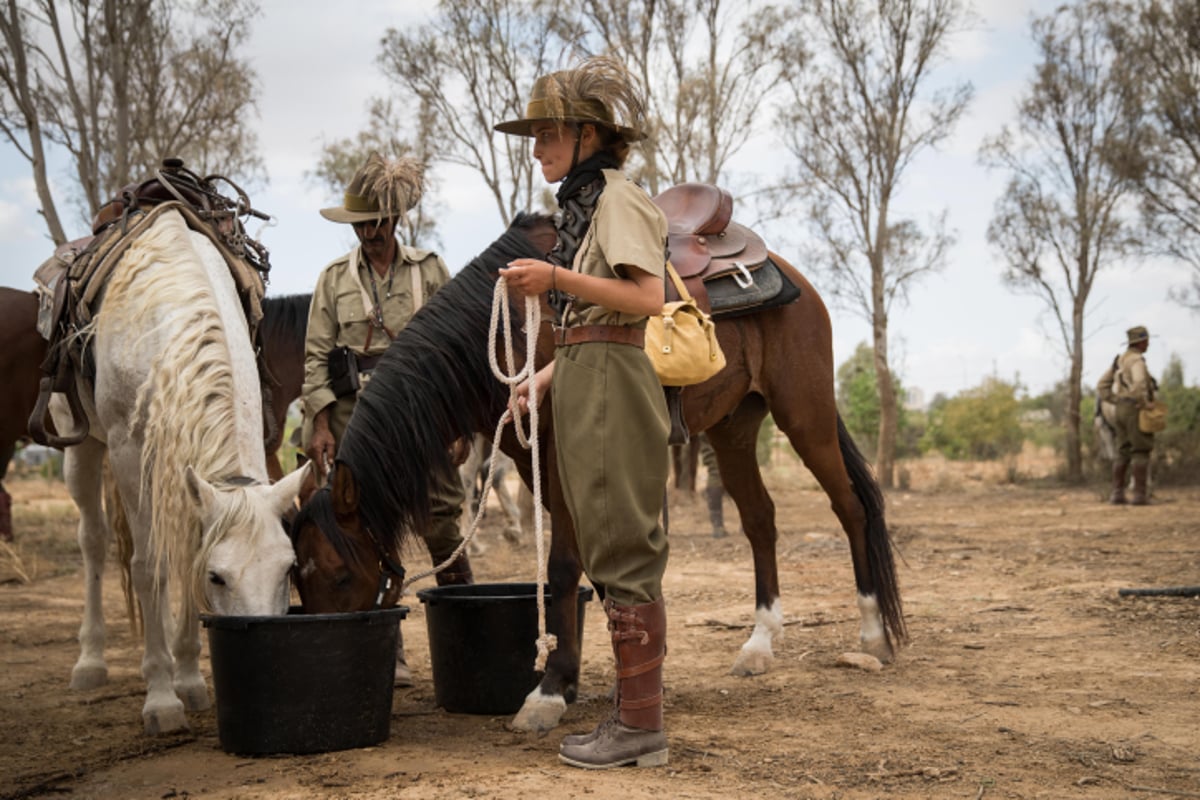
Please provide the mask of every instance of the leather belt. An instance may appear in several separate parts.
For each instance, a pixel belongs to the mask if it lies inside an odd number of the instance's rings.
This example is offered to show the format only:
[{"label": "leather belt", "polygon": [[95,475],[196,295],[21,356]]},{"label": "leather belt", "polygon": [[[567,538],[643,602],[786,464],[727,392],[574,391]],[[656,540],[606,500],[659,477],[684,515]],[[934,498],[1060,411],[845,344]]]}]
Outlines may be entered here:
[{"label": "leather belt", "polygon": [[356,363],[359,372],[370,372],[375,368],[382,357],[382,353],[374,355],[356,355]]},{"label": "leather belt", "polygon": [[644,348],[645,333],[643,329],[634,327],[617,325],[584,325],[563,328],[555,327],[555,342],[558,347],[590,342],[603,342],[630,345],[639,348]]}]

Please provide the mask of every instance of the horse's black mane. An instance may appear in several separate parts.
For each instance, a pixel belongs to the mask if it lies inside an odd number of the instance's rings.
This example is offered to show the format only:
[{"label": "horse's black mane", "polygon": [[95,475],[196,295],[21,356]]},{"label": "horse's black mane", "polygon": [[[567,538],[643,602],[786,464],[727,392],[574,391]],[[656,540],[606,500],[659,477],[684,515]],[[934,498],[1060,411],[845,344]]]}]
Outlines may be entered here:
[{"label": "horse's black mane", "polygon": [[285,336],[292,340],[303,342],[305,338],[312,294],[291,294],[279,296],[265,296],[262,301],[263,318],[259,327],[260,335],[265,342],[279,336]]},{"label": "horse's black mane", "polygon": [[[493,294],[498,270],[516,257],[545,258],[524,233],[547,218],[521,214],[505,233],[433,295],[392,342],[360,396],[338,449],[336,469],[350,469],[358,488],[360,518],[384,543],[398,544],[405,536],[428,526],[434,475],[455,475],[447,447],[457,439],[479,432],[491,433],[508,399],[508,388],[492,375],[487,350]],[[344,557],[353,557],[333,519],[330,494],[327,487],[317,492],[295,519],[292,530],[299,531],[307,519],[318,525]],[[514,341],[523,341],[518,328],[522,315],[517,307],[512,316]]]}]

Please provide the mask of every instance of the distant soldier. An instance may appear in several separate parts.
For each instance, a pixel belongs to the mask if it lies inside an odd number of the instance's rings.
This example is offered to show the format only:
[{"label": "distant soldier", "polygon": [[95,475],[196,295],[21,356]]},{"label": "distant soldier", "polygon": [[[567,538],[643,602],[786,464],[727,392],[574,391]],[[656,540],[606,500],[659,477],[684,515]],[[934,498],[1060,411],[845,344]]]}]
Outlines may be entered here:
[{"label": "distant soldier", "polygon": [[1116,409],[1115,427],[1117,443],[1112,470],[1112,491],[1109,502],[1115,504],[1126,504],[1125,486],[1132,466],[1133,490],[1129,502],[1134,505],[1147,505],[1147,484],[1150,454],[1153,447],[1153,434],[1141,431],[1138,424],[1138,411],[1154,403],[1155,382],[1149,374],[1145,363],[1144,354],[1149,345],[1149,334],[1144,326],[1136,326],[1127,331],[1127,349],[1102,376],[1097,387],[1099,402],[1115,403]]}]

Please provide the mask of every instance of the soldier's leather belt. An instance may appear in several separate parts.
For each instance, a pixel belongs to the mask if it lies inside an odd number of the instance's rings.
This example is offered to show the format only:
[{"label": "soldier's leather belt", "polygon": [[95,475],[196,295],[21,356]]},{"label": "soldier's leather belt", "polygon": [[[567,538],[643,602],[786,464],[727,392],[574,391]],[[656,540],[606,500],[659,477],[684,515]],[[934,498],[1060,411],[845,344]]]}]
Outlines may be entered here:
[{"label": "soldier's leather belt", "polygon": [[643,329],[634,327],[617,325],[584,325],[555,329],[555,341],[557,346],[565,346],[590,342],[605,342],[629,345],[639,348],[644,348],[645,333]]},{"label": "soldier's leather belt", "polygon": [[356,361],[359,372],[370,372],[378,365],[383,353],[369,356],[365,355],[356,355]]}]

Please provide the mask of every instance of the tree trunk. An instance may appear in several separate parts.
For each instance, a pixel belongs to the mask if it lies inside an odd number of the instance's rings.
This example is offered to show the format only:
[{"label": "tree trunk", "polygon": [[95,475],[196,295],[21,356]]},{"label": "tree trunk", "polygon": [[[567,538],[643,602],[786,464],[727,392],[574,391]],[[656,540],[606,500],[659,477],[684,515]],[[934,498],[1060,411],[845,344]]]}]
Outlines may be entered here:
[{"label": "tree trunk", "polygon": [[1065,415],[1067,471],[1066,479],[1071,482],[1079,482],[1083,480],[1082,468],[1081,429],[1080,408],[1082,393],[1081,387],[1083,352],[1083,311],[1087,295],[1081,291],[1077,297],[1074,306],[1072,323],[1071,362],[1068,382]]},{"label": "tree trunk", "polygon": [[887,317],[884,311],[877,309],[874,315],[873,328],[874,364],[880,403],[880,418],[877,453],[875,461],[876,475],[881,486],[888,489],[893,488],[894,460],[897,430],[897,411],[896,394],[888,361],[887,334]]}]

